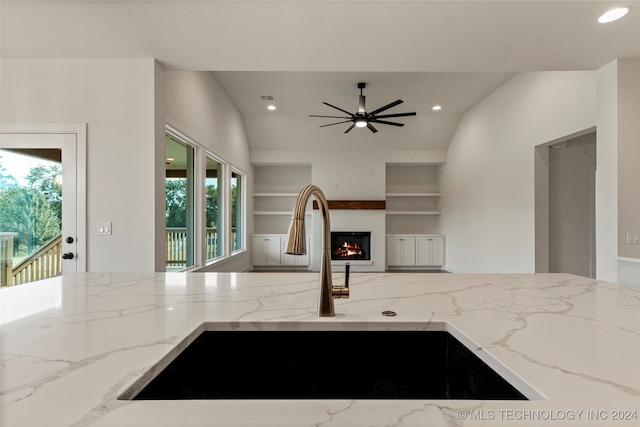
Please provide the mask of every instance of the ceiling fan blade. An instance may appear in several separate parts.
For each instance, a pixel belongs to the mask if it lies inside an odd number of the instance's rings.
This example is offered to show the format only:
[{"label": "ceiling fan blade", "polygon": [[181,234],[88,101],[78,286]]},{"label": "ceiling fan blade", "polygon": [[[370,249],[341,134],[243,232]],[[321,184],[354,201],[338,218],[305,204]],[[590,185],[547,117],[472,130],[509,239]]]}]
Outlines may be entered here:
[{"label": "ceiling fan blade", "polygon": [[377,118],[385,118],[400,117],[411,116],[415,116],[416,114],[415,112],[412,112],[408,113],[401,113],[393,114],[381,115],[374,117]]},{"label": "ceiling fan blade", "polygon": [[355,127],[355,123],[353,124],[344,132],[345,134],[349,132]]},{"label": "ceiling fan blade", "polygon": [[313,117],[330,118],[346,119],[350,119],[350,117],[338,116],[319,115],[318,115],[309,115],[309,117]]},{"label": "ceiling fan blade", "polygon": [[324,127],[340,124],[344,123],[351,122],[351,120],[347,120],[345,121],[337,122],[329,124],[327,124],[319,126],[320,127]]},{"label": "ceiling fan blade", "polygon": [[353,116],[353,114],[347,111],[333,105],[326,102],[323,102],[323,104],[324,104],[340,111],[350,116]]},{"label": "ceiling fan blade", "polygon": [[373,118],[369,120],[371,121],[371,122],[383,124],[387,125],[391,125],[401,127],[405,125],[402,123],[393,122],[382,120],[378,120]]},{"label": "ceiling fan blade", "polygon": [[370,116],[386,110],[402,103],[404,102],[401,100],[397,100],[393,102],[388,104],[369,113]]},{"label": "ceiling fan blade", "polygon": [[367,122],[367,128],[373,132],[374,133],[378,132],[376,128],[372,126],[370,122]]}]

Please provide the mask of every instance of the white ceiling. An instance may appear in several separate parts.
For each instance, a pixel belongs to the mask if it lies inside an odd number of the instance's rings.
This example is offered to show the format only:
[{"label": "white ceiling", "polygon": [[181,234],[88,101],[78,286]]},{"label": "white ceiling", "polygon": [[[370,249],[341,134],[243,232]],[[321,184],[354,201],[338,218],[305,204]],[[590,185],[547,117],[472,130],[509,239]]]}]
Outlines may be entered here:
[{"label": "white ceiling", "polygon": [[[446,148],[463,113],[520,70],[595,70],[618,58],[640,56],[640,0],[602,1],[283,1],[61,1],[0,0],[1,57],[156,58],[168,69],[212,71],[243,115],[251,149],[389,149],[406,150]],[[416,111],[418,116],[396,119],[406,124],[403,128],[379,125],[377,134],[358,128],[345,135],[346,124],[320,128],[321,124],[331,123],[331,119],[309,118],[308,114],[333,115],[338,112],[322,104],[322,100],[350,111],[357,109],[358,82],[366,82],[367,108],[371,110],[400,98],[405,102],[386,113]],[[618,4],[632,5],[631,13],[616,23],[604,25],[595,22],[600,14]],[[278,111],[268,112],[259,95],[275,95]],[[436,114],[430,107],[439,102],[444,109]]]}]

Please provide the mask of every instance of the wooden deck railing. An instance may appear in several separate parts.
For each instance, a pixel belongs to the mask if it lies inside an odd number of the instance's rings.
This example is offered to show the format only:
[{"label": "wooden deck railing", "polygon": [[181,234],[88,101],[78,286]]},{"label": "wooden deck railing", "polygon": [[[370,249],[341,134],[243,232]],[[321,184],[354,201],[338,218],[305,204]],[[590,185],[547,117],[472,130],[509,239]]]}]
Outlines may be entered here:
[{"label": "wooden deck railing", "polygon": [[[43,246],[31,256],[16,264],[7,274],[1,285],[5,286],[20,284],[56,276],[61,274],[61,252],[62,246],[61,235],[58,235]],[[166,246],[167,266],[177,267],[186,266],[187,252],[187,236],[185,228],[167,228],[166,235]],[[218,239],[217,228],[207,228],[205,238],[207,260],[215,258],[217,251]],[[235,230],[232,230],[232,239],[235,239]]]},{"label": "wooden deck railing", "polygon": [[12,285],[16,285],[57,276],[61,274],[61,254],[62,244],[61,235],[58,235],[45,244],[36,252],[29,257],[24,259],[13,267],[12,274]]},{"label": "wooden deck railing", "polygon": [[[187,252],[187,236],[185,228],[167,228],[166,235],[166,262],[167,266],[177,267],[186,266]],[[205,254],[207,260],[214,258],[217,253],[218,237],[217,232],[217,228],[207,228],[205,238]],[[232,238],[235,238],[235,230],[232,230]]]}]

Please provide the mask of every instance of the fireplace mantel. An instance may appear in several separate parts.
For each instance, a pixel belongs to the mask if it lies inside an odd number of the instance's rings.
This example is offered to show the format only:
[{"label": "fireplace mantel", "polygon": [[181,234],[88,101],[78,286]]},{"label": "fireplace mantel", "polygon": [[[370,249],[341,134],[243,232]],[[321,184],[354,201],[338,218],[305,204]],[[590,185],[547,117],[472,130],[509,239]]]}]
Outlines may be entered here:
[{"label": "fireplace mantel", "polygon": [[[329,209],[340,210],[386,210],[386,200],[329,200],[327,201]],[[314,199],[313,204],[313,209],[319,209],[316,201]]]}]

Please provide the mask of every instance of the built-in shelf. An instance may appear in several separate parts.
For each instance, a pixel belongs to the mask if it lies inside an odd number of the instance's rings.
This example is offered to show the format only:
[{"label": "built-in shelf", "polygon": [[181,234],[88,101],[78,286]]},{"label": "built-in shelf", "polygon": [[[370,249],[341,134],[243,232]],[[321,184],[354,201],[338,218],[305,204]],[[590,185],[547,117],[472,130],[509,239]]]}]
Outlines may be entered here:
[{"label": "built-in shelf", "polygon": [[262,215],[291,215],[291,211],[254,211],[254,213],[253,214],[257,216]]},{"label": "built-in shelf", "polygon": [[[327,205],[330,210],[382,210],[386,209],[386,200],[327,200]],[[313,209],[315,210],[319,209],[317,201],[313,199]]]},{"label": "built-in shelf", "polygon": [[[263,215],[284,215],[291,216],[292,214],[292,210],[288,211],[254,211],[254,213],[253,214],[258,216]],[[312,213],[313,212],[307,211],[306,210],[305,215],[311,215]]]},{"label": "built-in shelf", "polygon": [[254,193],[253,196],[256,197],[297,197],[299,193]]},{"label": "built-in shelf", "polygon": [[402,211],[398,210],[398,211],[387,210],[385,215],[439,215],[442,213],[439,211]]},{"label": "built-in shelf", "polygon": [[[254,183],[253,204],[254,232],[258,234],[276,235],[288,233],[291,216],[300,190],[306,184],[311,183],[311,164],[291,164],[289,165],[255,165],[254,172]],[[312,215],[311,202],[309,201],[305,215]]]},{"label": "built-in shelf", "polygon": [[440,197],[442,193],[436,192],[417,192],[413,193],[386,193],[386,197]]},{"label": "built-in shelf", "polygon": [[416,235],[434,233],[438,233],[440,229],[440,201],[441,193],[438,187],[438,165],[412,163],[414,164],[387,164],[385,180],[386,213],[386,230],[388,234],[401,234]]}]

